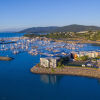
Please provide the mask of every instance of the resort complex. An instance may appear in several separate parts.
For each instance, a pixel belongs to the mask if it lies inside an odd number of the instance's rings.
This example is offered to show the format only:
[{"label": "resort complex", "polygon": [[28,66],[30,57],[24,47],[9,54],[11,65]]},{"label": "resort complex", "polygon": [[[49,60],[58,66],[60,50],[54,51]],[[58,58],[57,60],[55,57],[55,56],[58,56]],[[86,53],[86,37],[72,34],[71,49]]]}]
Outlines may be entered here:
[{"label": "resort complex", "polygon": [[[85,67],[100,68],[100,62],[99,64],[100,60],[100,59],[96,58],[99,57],[100,57],[100,53],[98,52],[82,52],[78,53],[78,54],[74,52],[75,53],[71,53],[65,56],[57,57],[52,57],[40,58],[40,66],[42,66],[48,68],[55,68],[60,65],[58,64],[61,63],[60,67],[63,67],[61,66],[65,64],[66,66],[67,64],[72,62],[74,67],[75,65],[76,67],[75,63],[77,62],[82,65],[79,66]],[[84,57],[83,58],[83,59],[80,58]],[[78,59],[79,58],[81,59]]]}]

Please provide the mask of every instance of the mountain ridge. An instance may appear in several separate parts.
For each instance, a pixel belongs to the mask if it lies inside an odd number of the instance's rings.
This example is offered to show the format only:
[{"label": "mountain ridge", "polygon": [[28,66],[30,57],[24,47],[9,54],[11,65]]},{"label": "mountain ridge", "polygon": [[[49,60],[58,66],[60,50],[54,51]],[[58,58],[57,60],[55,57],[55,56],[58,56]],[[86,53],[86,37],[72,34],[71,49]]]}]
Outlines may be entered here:
[{"label": "mountain ridge", "polygon": [[48,33],[52,32],[58,28],[57,26],[50,26],[46,27],[34,27],[25,29],[19,32],[22,33]]},{"label": "mountain ridge", "polygon": [[74,32],[87,31],[95,31],[100,30],[100,27],[98,26],[94,26],[90,25],[92,26],[80,25],[76,24],[72,24],[72,25],[63,26],[61,27],[55,26],[41,27],[34,27],[25,29],[19,32],[22,33],[36,33],[34,34],[41,33],[46,33],[59,32]]}]

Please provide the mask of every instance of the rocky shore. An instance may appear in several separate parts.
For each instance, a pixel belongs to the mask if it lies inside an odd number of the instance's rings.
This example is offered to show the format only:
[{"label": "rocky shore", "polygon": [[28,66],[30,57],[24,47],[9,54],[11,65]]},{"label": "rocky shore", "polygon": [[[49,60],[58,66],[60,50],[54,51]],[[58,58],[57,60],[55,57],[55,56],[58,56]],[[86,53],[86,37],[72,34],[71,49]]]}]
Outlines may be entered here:
[{"label": "rocky shore", "polygon": [[46,68],[35,66],[32,68],[31,67],[31,72],[37,74],[56,74],[57,75],[58,74],[63,75],[67,75],[80,76],[89,77],[96,78],[100,78],[100,69],[91,68],[87,68],[83,67],[85,68],[81,67],[69,67],[67,66],[63,68],[56,68],[54,69],[50,68]]},{"label": "rocky shore", "polygon": [[5,61],[9,61],[13,59],[14,58],[8,57],[0,57],[0,60]]}]

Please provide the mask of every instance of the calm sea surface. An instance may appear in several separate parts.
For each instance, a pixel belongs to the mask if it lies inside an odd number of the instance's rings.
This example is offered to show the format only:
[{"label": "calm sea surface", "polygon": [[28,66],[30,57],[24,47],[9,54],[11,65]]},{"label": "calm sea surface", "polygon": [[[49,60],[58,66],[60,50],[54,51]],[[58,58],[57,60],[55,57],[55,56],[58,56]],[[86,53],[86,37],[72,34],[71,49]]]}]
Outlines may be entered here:
[{"label": "calm sea surface", "polygon": [[26,33],[0,33],[0,38],[5,38],[8,37],[6,38],[15,37],[20,37],[24,35]]},{"label": "calm sea surface", "polygon": [[[13,55],[10,51],[6,51],[1,53],[5,55],[8,54],[9,54],[9,56],[16,58],[11,61],[0,61],[0,100],[100,100],[100,79],[89,78],[83,77],[70,76],[56,75],[42,75],[32,74],[29,69],[38,63],[39,63],[40,55],[34,56],[30,55],[26,52],[21,53],[16,55]],[[99,49],[99,46],[95,46],[92,48],[96,48],[95,47]]]}]

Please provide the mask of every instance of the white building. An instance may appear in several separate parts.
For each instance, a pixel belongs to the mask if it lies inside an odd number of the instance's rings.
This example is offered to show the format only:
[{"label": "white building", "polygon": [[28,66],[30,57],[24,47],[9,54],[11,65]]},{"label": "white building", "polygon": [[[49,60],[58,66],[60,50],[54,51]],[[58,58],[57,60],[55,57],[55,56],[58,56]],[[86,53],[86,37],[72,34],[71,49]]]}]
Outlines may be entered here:
[{"label": "white building", "polygon": [[40,65],[44,67],[49,67],[49,60],[45,58],[40,58]]},{"label": "white building", "polygon": [[87,56],[91,58],[94,58],[99,56],[100,55],[99,52],[93,51],[88,52],[90,51],[85,52],[87,51],[83,52],[81,52],[77,53],[77,55],[78,57]]},{"label": "white building", "polygon": [[56,68],[59,60],[60,60],[60,57],[47,57],[45,58],[40,58],[40,65],[44,67],[51,68]]}]

